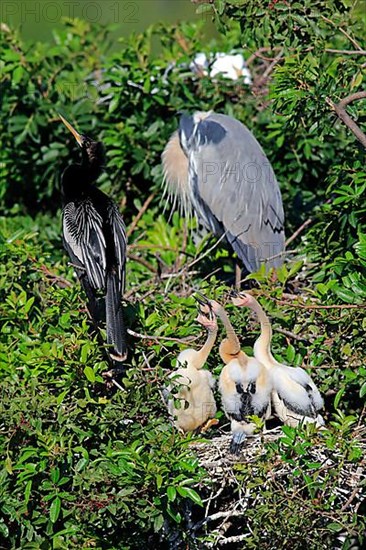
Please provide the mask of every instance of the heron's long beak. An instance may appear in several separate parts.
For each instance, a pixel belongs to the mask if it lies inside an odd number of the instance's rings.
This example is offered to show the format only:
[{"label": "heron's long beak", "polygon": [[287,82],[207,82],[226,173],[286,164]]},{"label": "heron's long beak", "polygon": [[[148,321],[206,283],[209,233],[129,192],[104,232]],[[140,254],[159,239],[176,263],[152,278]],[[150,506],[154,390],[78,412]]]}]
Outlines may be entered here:
[{"label": "heron's long beak", "polygon": [[60,114],[59,115],[59,116],[62,121],[71,133],[72,133],[76,140],[80,147],[81,145],[82,147],[82,137],[68,121]]}]

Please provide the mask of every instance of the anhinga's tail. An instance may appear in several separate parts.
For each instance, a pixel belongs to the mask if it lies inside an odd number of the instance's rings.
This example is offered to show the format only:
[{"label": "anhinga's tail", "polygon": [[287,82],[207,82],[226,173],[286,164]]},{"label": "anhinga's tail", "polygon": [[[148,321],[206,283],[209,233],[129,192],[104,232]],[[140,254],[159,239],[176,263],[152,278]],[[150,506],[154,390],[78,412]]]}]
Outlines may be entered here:
[{"label": "anhinga's tail", "polygon": [[119,287],[117,275],[112,272],[107,275],[106,296],[106,320],[107,342],[111,347],[109,353],[112,359],[116,361],[124,361],[127,356],[126,331],[122,314],[121,296],[119,291]]}]

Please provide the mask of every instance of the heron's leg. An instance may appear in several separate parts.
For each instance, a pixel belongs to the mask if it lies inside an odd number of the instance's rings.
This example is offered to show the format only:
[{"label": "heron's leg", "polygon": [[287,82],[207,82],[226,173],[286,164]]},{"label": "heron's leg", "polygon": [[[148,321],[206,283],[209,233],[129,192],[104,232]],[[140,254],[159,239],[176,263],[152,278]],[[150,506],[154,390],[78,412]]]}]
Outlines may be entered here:
[{"label": "heron's leg", "polygon": [[240,290],[241,283],[242,269],[239,263],[237,261],[235,264],[235,288],[238,290]]}]

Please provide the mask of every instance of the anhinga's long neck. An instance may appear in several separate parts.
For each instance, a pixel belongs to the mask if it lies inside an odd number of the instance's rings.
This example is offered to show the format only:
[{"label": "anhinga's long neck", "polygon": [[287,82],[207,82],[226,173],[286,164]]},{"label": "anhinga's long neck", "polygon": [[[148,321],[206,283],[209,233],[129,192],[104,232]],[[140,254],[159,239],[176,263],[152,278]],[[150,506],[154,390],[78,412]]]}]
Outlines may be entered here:
[{"label": "anhinga's long neck", "polygon": [[226,337],[221,343],[219,349],[219,353],[222,360],[225,364],[227,364],[234,359],[239,359],[242,364],[246,364],[248,357],[241,349],[239,340],[236,334],[228,316],[224,308],[220,304],[215,311],[220,318],[224,326],[226,333]]},{"label": "anhinga's long neck", "polygon": [[82,156],[81,171],[84,172],[86,178],[89,184],[91,184],[95,182],[103,171],[104,160],[104,156],[101,152],[97,151],[93,151],[89,150],[87,153],[83,148],[82,152]]},{"label": "anhinga's long neck", "polygon": [[227,339],[228,343],[230,347],[230,353],[233,355],[240,353],[240,343],[228,316],[224,308],[221,305],[218,310],[218,314],[223,324],[226,331]]},{"label": "anhinga's long neck", "polygon": [[261,328],[261,333],[254,345],[254,352],[255,356],[263,365],[267,367],[271,367],[276,362],[271,352],[272,328],[268,317],[258,302],[254,301],[250,306],[250,307],[256,314],[260,322]]},{"label": "anhinga's long neck", "polygon": [[202,348],[197,352],[197,357],[199,361],[197,362],[196,367],[198,369],[202,368],[206,361],[215,343],[217,335],[218,330],[217,327],[214,329],[209,329],[208,332],[206,341]]}]

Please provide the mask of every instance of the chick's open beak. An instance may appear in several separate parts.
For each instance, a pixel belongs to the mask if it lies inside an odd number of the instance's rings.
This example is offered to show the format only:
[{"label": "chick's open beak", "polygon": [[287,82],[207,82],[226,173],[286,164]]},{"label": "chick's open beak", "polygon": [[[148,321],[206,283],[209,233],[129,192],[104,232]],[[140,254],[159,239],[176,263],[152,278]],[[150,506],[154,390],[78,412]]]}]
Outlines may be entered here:
[{"label": "chick's open beak", "polygon": [[76,140],[80,147],[81,145],[82,147],[82,137],[75,129],[63,116],[59,114],[59,116],[62,121],[71,133],[72,133]]}]

